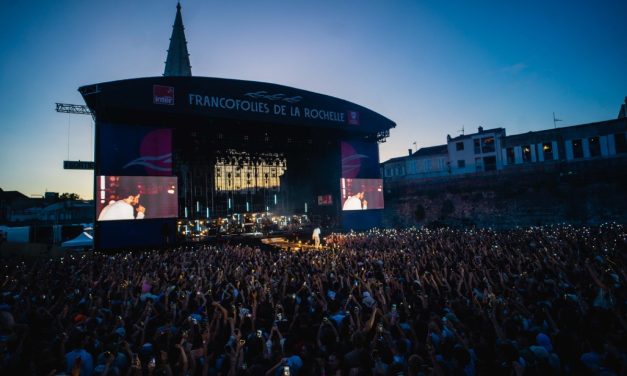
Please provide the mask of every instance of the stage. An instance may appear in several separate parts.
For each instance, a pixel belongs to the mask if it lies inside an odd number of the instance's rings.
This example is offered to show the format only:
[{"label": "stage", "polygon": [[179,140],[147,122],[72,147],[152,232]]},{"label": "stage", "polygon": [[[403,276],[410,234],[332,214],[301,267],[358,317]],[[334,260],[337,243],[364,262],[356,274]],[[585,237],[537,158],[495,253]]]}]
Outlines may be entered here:
[{"label": "stage", "polygon": [[[261,232],[265,234],[281,224],[300,226],[303,221],[294,221],[294,217],[308,216],[312,225],[350,230],[363,230],[381,225],[383,209],[383,189],[379,163],[378,143],[384,141],[395,124],[380,114],[345,100],[303,90],[269,83],[204,77],[169,77],[140,78],[83,86],[79,90],[95,117],[95,148],[94,195],[96,203],[94,241],[95,249],[118,249],[167,245],[183,230],[187,233],[196,233],[213,226],[238,227],[238,233]],[[278,213],[289,220],[278,220],[267,213]],[[207,227],[206,222],[220,222]]]},{"label": "stage", "polygon": [[322,244],[318,247],[314,247],[313,241],[307,241],[297,240],[299,241],[290,240],[284,237],[269,237],[261,239],[261,241],[263,244],[277,248],[281,250],[290,252],[303,251],[312,251],[316,252],[327,251],[331,249]]}]

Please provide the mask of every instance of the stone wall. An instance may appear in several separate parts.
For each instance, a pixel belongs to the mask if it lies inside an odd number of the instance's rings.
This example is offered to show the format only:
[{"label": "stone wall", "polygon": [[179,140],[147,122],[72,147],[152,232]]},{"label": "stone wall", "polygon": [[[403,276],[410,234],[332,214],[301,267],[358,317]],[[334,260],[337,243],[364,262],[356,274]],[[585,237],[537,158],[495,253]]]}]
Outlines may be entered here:
[{"label": "stone wall", "polygon": [[627,163],[621,159],[605,163],[599,162],[563,165],[557,165],[552,169],[513,169],[503,173],[484,174],[427,181],[409,181],[386,184],[384,225],[388,227],[441,224],[456,226],[473,226],[502,228],[559,223],[585,224],[594,225],[610,221],[627,223]]}]

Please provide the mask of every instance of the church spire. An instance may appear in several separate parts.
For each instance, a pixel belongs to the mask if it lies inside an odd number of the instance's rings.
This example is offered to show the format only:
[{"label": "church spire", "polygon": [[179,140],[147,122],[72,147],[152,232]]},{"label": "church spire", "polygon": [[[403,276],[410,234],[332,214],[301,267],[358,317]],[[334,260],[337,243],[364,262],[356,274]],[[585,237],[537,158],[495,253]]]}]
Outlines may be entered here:
[{"label": "church spire", "polygon": [[191,76],[191,68],[187,46],[182,19],[180,1],[177,5],[177,11],[174,23],[167,56],[165,64],[164,76]]}]

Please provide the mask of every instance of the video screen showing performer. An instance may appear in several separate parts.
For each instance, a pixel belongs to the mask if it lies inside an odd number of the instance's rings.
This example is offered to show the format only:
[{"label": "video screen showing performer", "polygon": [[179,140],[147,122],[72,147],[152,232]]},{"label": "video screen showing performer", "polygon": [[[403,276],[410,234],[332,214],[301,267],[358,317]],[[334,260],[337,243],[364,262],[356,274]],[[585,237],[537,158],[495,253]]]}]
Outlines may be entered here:
[{"label": "video screen showing performer", "polygon": [[101,221],[146,219],[155,218],[176,218],[178,214],[177,193],[177,177],[145,176],[99,176],[97,180],[97,220]]},{"label": "video screen showing performer", "polygon": [[382,187],[383,183],[382,179],[359,179],[341,178],[342,211],[359,210],[380,209],[384,208],[383,190]]}]

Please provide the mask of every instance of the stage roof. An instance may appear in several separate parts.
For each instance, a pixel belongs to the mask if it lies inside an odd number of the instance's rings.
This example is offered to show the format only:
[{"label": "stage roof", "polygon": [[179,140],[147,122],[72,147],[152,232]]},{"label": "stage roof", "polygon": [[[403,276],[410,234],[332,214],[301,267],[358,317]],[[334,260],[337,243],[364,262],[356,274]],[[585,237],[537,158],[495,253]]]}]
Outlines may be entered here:
[{"label": "stage roof", "polygon": [[302,127],[340,130],[357,135],[370,134],[385,134],[396,125],[393,121],[371,110],[348,101],[322,94],[270,83],[206,77],[146,77],[88,85],[78,88],[87,105],[96,115],[97,121],[120,121],[132,124],[139,123],[170,125],[188,120],[202,123],[208,119],[227,119]]}]

